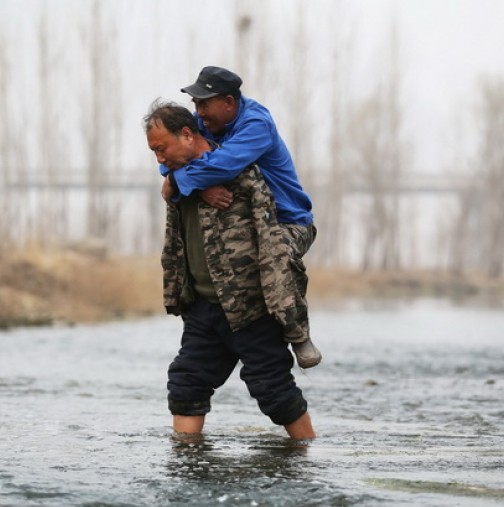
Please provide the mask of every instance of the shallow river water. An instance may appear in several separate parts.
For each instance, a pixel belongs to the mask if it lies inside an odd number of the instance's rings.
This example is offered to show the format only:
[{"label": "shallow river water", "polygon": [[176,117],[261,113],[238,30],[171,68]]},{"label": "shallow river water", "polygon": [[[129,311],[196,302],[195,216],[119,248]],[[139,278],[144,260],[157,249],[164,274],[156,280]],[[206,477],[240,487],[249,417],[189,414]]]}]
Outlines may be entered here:
[{"label": "shallow river water", "polygon": [[330,506],[481,506],[504,505],[504,312],[500,310],[455,307],[443,302],[423,301],[363,308],[361,304],[336,311],[311,311],[312,335],[324,354],[323,364],[311,370],[293,371],[308,400],[318,438],[310,444],[293,443],[259,411],[236,373],[215,396],[204,436],[199,442],[174,442],[165,400],[166,367],[178,348],[181,324],[177,318],[160,318],[104,325],[10,330],[0,334],[0,505],[5,506]]}]

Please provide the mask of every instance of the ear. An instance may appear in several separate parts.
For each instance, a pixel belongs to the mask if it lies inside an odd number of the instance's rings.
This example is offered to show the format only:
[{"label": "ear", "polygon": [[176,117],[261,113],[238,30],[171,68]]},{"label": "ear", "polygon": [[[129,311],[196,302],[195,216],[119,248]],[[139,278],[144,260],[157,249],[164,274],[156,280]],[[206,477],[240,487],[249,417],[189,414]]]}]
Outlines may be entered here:
[{"label": "ear", "polygon": [[231,95],[226,95],[224,98],[225,104],[228,110],[236,107],[237,100]]},{"label": "ear", "polygon": [[181,136],[185,137],[188,141],[192,141],[194,137],[194,134],[189,127],[183,127],[181,130]]}]

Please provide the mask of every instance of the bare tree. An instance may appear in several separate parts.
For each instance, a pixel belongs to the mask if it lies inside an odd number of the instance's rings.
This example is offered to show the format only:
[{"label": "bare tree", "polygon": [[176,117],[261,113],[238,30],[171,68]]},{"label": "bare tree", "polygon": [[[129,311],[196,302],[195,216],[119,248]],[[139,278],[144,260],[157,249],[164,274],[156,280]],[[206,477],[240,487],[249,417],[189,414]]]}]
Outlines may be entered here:
[{"label": "bare tree", "polygon": [[234,6],[234,18],[237,41],[237,45],[236,64],[237,72],[246,83],[251,79],[252,72],[250,67],[252,60],[251,56],[252,50],[252,34],[254,22],[249,3],[245,0],[237,0]]},{"label": "bare tree", "polygon": [[482,83],[479,113],[480,136],[477,166],[483,197],[481,204],[477,209],[480,216],[480,232],[478,237],[483,239],[483,257],[485,264],[484,268],[489,277],[493,278],[502,276],[504,264],[504,123],[504,78],[500,77],[492,79],[487,79]]},{"label": "bare tree", "polygon": [[[334,265],[340,265],[343,261],[343,246],[345,239],[345,223],[343,217],[345,196],[348,190],[348,180],[347,159],[348,99],[347,95],[349,87],[347,81],[350,69],[348,64],[351,60],[351,40],[344,30],[344,11],[342,2],[335,2],[330,5],[329,18],[334,29],[330,44],[327,48],[328,62],[327,69],[330,86],[326,101],[328,114],[330,119],[329,128],[329,140],[328,173],[322,184],[317,187],[313,191],[318,212],[316,217],[316,221],[319,231],[318,239],[315,245],[316,259],[319,264]],[[333,24],[335,19],[341,20],[338,25]],[[317,174],[319,180],[321,175]]]},{"label": "bare tree", "polygon": [[362,218],[364,238],[361,266],[364,271],[373,268],[388,270],[400,268],[400,188],[404,167],[404,143],[402,139],[402,112],[400,104],[400,80],[398,67],[396,31],[392,29],[388,71],[386,82],[377,86],[371,97],[362,103],[355,112],[351,124],[352,147],[355,154],[354,167],[355,183],[368,194],[368,202]]},{"label": "bare tree", "polygon": [[85,151],[87,160],[88,210],[87,228],[90,236],[106,239],[118,234],[118,228],[114,226],[114,212],[117,212],[105,194],[105,187],[108,180],[118,178],[118,174],[110,174],[118,169],[111,164],[118,159],[118,149],[120,141],[121,124],[120,95],[120,82],[117,61],[117,52],[115,33],[109,29],[112,24],[107,24],[106,3],[92,0],[92,17],[89,28],[89,36],[86,42],[87,53],[89,57],[89,89],[83,93],[84,135]]},{"label": "bare tree", "polygon": [[0,255],[2,249],[6,247],[9,242],[10,236],[10,228],[9,219],[11,210],[8,185],[9,185],[9,169],[10,159],[9,155],[10,137],[10,130],[6,127],[9,125],[8,102],[7,90],[8,84],[8,67],[6,51],[6,43],[2,32],[0,32],[0,173],[0,191],[1,197],[0,220],[0,235],[3,239],[0,249]]},{"label": "bare tree", "polygon": [[452,226],[451,259],[451,268],[455,273],[462,274],[471,269],[485,273],[491,278],[502,277],[504,268],[504,142],[504,77],[485,79],[481,84],[479,105],[475,122],[478,127],[478,150],[474,161],[472,175],[467,186],[459,194],[459,209]]},{"label": "bare tree", "polygon": [[236,40],[235,69],[243,80],[244,84],[243,88],[253,92],[258,100],[267,93],[270,88],[272,73],[268,63],[274,61],[276,56],[276,48],[269,45],[267,35],[270,29],[268,25],[270,4],[263,2],[256,2],[252,0],[237,0],[234,4],[233,17]]},{"label": "bare tree", "polygon": [[38,82],[40,89],[40,98],[39,102],[40,112],[39,136],[40,156],[39,160],[40,166],[38,170],[39,178],[43,176],[46,184],[44,193],[39,196],[39,205],[40,211],[37,215],[37,221],[35,234],[39,244],[67,238],[68,217],[67,202],[65,191],[60,185],[65,161],[69,159],[65,148],[68,144],[65,140],[66,133],[62,127],[62,119],[58,109],[60,91],[58,87],[62,77],[61,71],[64,69],[61,63],[63,60],[60,48],[51,46],[51,26],[47,9],[43,9],[38,29],[39,67],[38,74]]},{"label": "bare tree", "polygon": [[13,71],[14,66],[10,64],[10,59],[13,55],[9,52],[13,46],[8,46],[2,27],[0,25],[0,239],[0,250],[10,248],[22,234],[24,213],[20,212],[17,203],[16,196],[12,192],[22,190],[26,181],[25,154],[21,146],[21,138],[19,134],[19,129],[24,120],[24,115],[20,114],[14,115],[12,105],[16,98],[16,89],[15,75]]},{"label": "bare tree", "polygon": [[[310,95],[308,91],[309,85],[306,78],[306,72],[309,62],[307,25],[308,17],[307,4],[304,2],[297,2],[296,23],[292,37],[291,48],[292,46],[292,62],[294,65],[294,74],[296,77],[293,82],[288,91],[289,111],[297,117],[289,122],[290,127],[291,153],[301,179],[307,180],[307,174],[308,168],[305,162],[310,143],[306,143],[306,132],[310,131],[311,116],[307,114],[308,107],[307,105]],[[302,118],[302,122],[298,120]]]},{"label": "bare tree", "polygon": [[498,277],[503,274],[504,258],[504,123],[504,78],[500,77],[493,80],[489,79],[483,83],[481,93],[481,129],[479,163],[482,171],[485,200],[486,205],[484,209],[488,233],[486,249],[487,273],[490,277]]}]

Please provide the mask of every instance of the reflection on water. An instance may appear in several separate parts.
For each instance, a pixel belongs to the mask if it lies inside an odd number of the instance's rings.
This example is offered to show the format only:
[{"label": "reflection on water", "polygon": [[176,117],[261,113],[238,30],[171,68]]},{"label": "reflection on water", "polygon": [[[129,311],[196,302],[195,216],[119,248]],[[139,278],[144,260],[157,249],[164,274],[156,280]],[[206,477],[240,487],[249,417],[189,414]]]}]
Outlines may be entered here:
[{"label": "reflection on water", "polygon": [[325,461],[318,463],[308,456],[311,443],[302,444],[294,443],[283,437],[269,435],[253,437],[244,435],[239,440],[222,438],[212,440],[206,439],[196,443],[176,442],[168,456],[166,467],[167,476],[177,481],[178,486],[171,489],[163,499],[164,501],[186,503],[193,497],[196,505],[217,505],[221,503],[232,505],[353,505],[374,498],[370,495],[348,491],[344,493],[345,486],[337,481],[327,481],[323,476],[327,465]]},{"label": "reflection on water", "polygon": [[[200,505],[215,505],[217,501],[224,504],[228,499],[234,505],[261,505],[266,493],[275,490],[275,496],[290,498],[297,490],[311,485],[313,472],[310,468],[304,469],[302,459],[306,454],[306,447],[293,445],[286,439],[273,438],[268,441],[260,438],[256,442],[245,436],[241,441],[237,450],[237,441],[227,440],[214,441],[207,439],[198,443],[175,442],[167,458],[166,467],[166,476],[177,481],[179,486],[168,493],[166,500],[183,502],[188,500],[191,494],[196,496]],[[205,496],[200,495],[205,490]]]},{"label": "reflection on water", "polygon": [[373,506],[489,506],[504,502],[504,339],[504,313],[497,310],[458,308],[425,302],[389,309],[361,310],[359,306],[337,312],[312,312],[313,335],[324,354],[324,362],[316,369],[294,372],[307,397],[319,437],[312,443],[294,443],[260,414],[237,374],[216,393],[204,436],[195,440],[173,439],[165,399],[166,366],[176,352],[181,330],[180,321],[170,318],[70,328],[19,329],[1,333],[0,380],[0,506],[151,506],[155,505],[236,506],[358,505]]}]

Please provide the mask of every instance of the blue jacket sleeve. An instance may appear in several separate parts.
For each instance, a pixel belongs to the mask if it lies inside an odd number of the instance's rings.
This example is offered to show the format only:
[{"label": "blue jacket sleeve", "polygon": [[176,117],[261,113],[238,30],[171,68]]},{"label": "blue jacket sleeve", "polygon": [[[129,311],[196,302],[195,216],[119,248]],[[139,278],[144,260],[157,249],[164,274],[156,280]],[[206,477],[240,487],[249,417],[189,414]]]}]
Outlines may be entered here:
[{"label": "blue jacket sleeve", "polygon": [[247,167],[258,160],[270,147],[272,142],[272,137],[268,123],[260,119],[249,119],[230,138],[223,142],[222,146],[213,151],[205,152],[201,158],[195,159],[189,164],[173,172],[181,195],[190,195],[193,190],[200,190],[232,180]]}]

